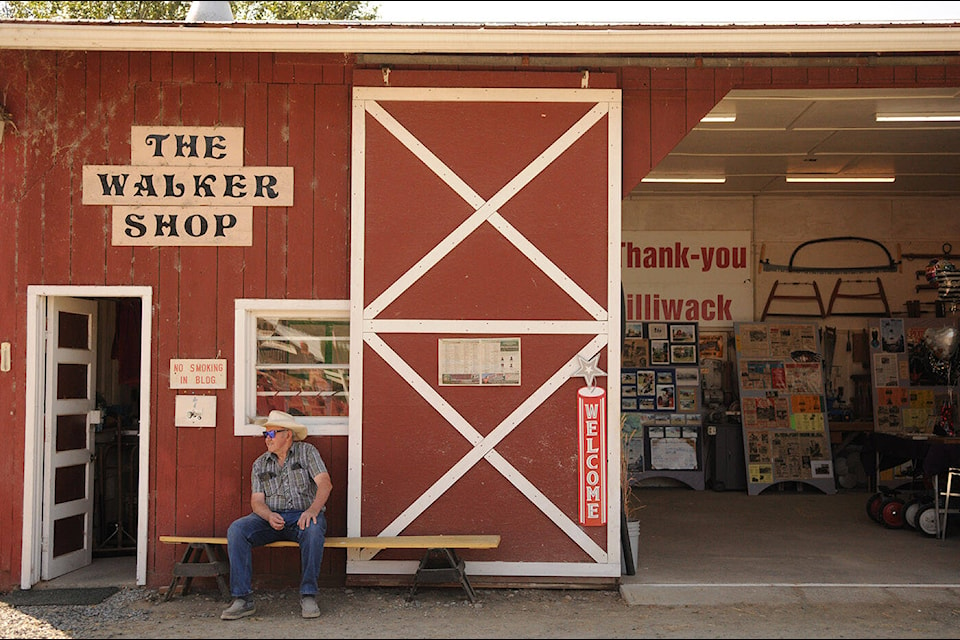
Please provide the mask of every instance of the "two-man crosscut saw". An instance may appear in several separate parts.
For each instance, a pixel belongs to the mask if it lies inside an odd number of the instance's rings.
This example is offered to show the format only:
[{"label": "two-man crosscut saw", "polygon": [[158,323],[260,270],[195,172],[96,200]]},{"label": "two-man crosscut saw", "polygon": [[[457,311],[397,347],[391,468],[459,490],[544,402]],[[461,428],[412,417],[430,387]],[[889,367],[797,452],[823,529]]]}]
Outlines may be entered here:
[{"label": "two-man crosscut saw", "polygon": [[[877,272],[897,272],[901,264],[900,260],[895,260],[885,246],[879,242],[869,238],[850,236],[830,237],[803,242],[792,252],[788,264],[784,265],[772,264],[769,260],[761,258],[759,262],[760,270],[787,272],[818,273],[854,273]],[[849,242],[851,241],[862,242],[874,245],[880,248],[887,259],[887,264],[856,266],[799,266],[794,263],[801,250],[812,245],[833,242]]]}]

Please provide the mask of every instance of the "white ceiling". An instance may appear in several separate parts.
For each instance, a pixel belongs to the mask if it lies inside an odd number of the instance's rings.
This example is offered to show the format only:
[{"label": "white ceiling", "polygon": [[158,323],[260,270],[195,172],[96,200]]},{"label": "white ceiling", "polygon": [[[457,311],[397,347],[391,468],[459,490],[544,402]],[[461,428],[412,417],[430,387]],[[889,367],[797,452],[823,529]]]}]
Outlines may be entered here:
[{"label": "white ceiling", "polygon": [[[725,184],[684,184],[640,183],[632,195],[668,194],[687,195],[782,195],[815,194],[960,195],[960,122],[875,122],[876,112],[960,114],[960,88],[933,88],[929,89],[733,90],[712,110],[710,114],[737,114],[735,123],[700,123],[650,172],[649,177],[704,175],[726,177]],[[894,183],[856,184],[826,184],[786,183],[787,173],[896,175]]]}]

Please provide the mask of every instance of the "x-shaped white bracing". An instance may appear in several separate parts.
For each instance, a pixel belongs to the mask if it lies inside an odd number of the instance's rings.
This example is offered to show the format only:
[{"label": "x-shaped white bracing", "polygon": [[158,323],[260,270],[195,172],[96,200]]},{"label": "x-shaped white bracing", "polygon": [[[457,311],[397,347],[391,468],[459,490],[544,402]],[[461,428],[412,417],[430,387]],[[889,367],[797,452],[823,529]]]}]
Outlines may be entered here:
[{"label": "x-shaped white bracing", "polygon": [[[417,499],[392,521],[379,535],[398,535],[481,459],[485,459],[589,555],[598,563],[607,562],[607,554],[574,522],[559,509],[535,486],[495,450],[495,446],[501,441],[580,367],[576,356],[555,373],[485,437],[484,437],[377,335],[365,336],[365,341],[469,442],[474,448],[466,454]],[[606,344],[606,336],[596,336],[577,355],[586,357],[599,351]],[[361,559],[370,559],[377,551],[361,552]]]},{"label": "x-shaped white bracing", "polygon": [[483,223],[490,222],[501,234],[556,283],[594,318],[604,320],[607,316],[606,310],[601,306],[499,214],[498,209],[523,188],[603,117],[607,109],[602,105],[596,105],[502,188],[489,200],[485,200],[478,194],[377,103],[368,103],[367,110],[375,118],[429,168],[469,204],[474,207],[475,212],[471,215],[366,307],[364,311],[364,318],[374,318]]},{"label": "x-shaped white bracing", "polygon": [[[583,359],[592,357],[608,344],[608,312],[498,213],[498,209],[538,175],[607,113],[607,108],[602,102],[594,106],[489,200],[485,200],[478,194],[377,103],[367,100],[365,109],[430,169],[476,210],[363,310],[363,340],[460,433],[474,447],[387,526],[380,535],[398,535],[479,461],[484,458],[592,558],[599,563],[608,562],[608,554],[536,487],[495,450],[496,446],[579,369]],[[378,335],[401,321],[375,320],[380,313],[483,223],[488,222],[586,311],[595,321],[558,321],[545,331],[541,322],[530,333],[572,333],[595,334],[591,340],[486,436],[482,435]],[[525,323],[512,322],[443,321],[444,332],[452,329],[490,331],[496,324],[509,325],[514,332]],[[370,560],[377,550],[361,550],[360,560]],[[421,325],[437,326],[437,321],[423,321]]]}]

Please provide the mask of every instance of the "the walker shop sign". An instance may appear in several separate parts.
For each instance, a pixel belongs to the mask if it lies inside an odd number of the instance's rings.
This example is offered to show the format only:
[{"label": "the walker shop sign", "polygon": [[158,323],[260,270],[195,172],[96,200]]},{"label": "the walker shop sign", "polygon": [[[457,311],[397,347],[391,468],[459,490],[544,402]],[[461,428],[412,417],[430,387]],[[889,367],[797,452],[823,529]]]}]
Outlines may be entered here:
[{"label": "the walker shop sign", "polygon": [[248,246],[252,244],[253,206],[286,207],[293,205],[293,167],[243,167],[243,129],[232,127],[161,127],[133,126],[131,130],[131,165],[87,165],[83,167],[83,205],[112,205],[112,245],[145,246]]}]

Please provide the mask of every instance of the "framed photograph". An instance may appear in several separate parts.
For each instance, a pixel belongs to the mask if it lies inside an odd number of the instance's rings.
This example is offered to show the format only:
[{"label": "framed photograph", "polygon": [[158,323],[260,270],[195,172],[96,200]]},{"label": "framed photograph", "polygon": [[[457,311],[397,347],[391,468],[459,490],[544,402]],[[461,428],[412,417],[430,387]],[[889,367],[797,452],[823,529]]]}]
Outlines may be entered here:
[{"label": "framed photograph", "polygon": [[656,411],[655,396],[651,395],[646,397],[639,397],[636,399],[637,405],[637,409],[640,411]]},{"label": "framed photograph", "polygon": [[697,469],[697,462],[696,441],[692,441],[685,438],[665,438],[650,439],[650,469],[662,469],[691,470]]},{"label": "framed photograph", "polygon": [[625,328],[625,338],[641,338],[645,337],[643,330],[643,323],[626,323]]},{"label": "framed photograph", "polygon": [[650,340],[650,365],[663,365],[670,364],[670,346],[669,341],[665,340]]},{"label": "framed photograph", "polygon": [[703,359],[724,359],[724,349],[726,342],[726,334],[720,333],[701,333],[698,340],[699,344],[700,356]]},{"label": "framed photograph", "polygon": [[638,408],[637,397],[621,397],[621,411],[636,411]]},{"label": "framed photograph", "polygon": [[674,370],[662,370],[656,372],[656,385],[671,385],[675,384]]},{"label": "framed photograph", "polygon": [[655,392],[655,372],[652,370],[641,370],[636,372],[635,377],[635,382],[637,391],[637,395],[644,396],[653,396]]},{"label": "framed photograph", "polygon": [[828,459],[824,459],[822,460],[810,460],[811,468],[811,478],[833,478],[832,464],[832,460]]},{"label": "framed photograph", "polygon": [[625,371],[621,371],[621,386],[636,385],[637,379],[637,372]]},{"label": "framed photograph", "polygon": [[668,340],[668,331],[667,324],[663,323],[650,323],[647,327],[648,333],[647,337],[651,339],[664,340]]},{"label": "framed photograph", "polygon": [[660,411],[672,411],[676,410],[676,391],[674,385],[657,385],[656,404],[656,408]]},{"label": "framed photograph", "polygon": [[688,344],[696,342],[696,326],[692,324],[674,324],[670,326],[670,338],[671,342]]},{"label": "framed photograph", "polygon": [[670,344],[670,362],[673,364],[697,364],[696,349],[696,344]]},{"label": "framed photograph", "polygon": [[649,366],[650,362],[649,341],[642,338],[625,338],[624,341],[622,357],[622,366],[627,367],[636,367],[640,368]]},{"label": "framed photograph", "polygon": [[698,400],[699,394],[697,388],[693,388],[677,387],[677,410],[684,412],[696,412],[699,408]]},{"label": "framed photograph", "polygon": [[676,384],[679,386],[699,386],[700,382],[700,370],[695,367],[678,367],[676,370]]}]

